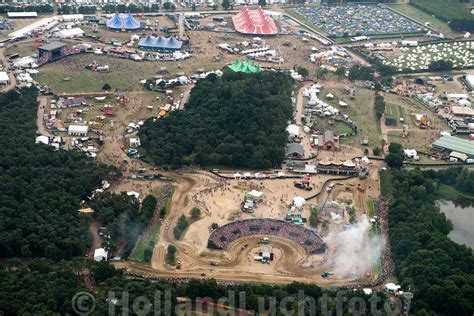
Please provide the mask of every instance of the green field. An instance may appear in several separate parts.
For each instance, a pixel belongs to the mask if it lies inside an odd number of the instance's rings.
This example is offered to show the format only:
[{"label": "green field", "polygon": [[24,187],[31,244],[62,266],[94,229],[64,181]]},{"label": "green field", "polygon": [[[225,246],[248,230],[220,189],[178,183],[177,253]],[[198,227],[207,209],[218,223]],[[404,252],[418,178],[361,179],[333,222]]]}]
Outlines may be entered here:
[{"label": "green field", "polygon": [[[335,96],[333,100],[327,100],[323,97],[321,99],[339,109],[341,113],[345,113],[358,125],[358,133],[357,135],[340,138],[342,143],[353,146],[367,148],[361,145],[361,143],[364,139],[368,139],[371,147],[381,146],[381,134],[379,121],[376,119],[374,109],[374,92],[367,89],[359,89],[357,90],[355,99],[351,100],[338,89],[334,88],[331,89],[324,87],[324,82],[320,95],[324,97],[327,93],[331,93]],[[352,131],[347,124],[337,122],[333,125],[328,127],[336,133],[349,133]],[[340,100],[342,100],[349,104],[346,109],[342,109],[338,104]],[[322,125],[326,126],[328,123],[321,123],[318,121],[327,121],[320,118],[318,118],[316,128]]]},{"label": "green field", "polygon": [[442,33],[447,37],[459,36],[462,34],[452,30],[448,25],[448,24],[410,5],[400,4],[387,4],[387,6],[393,9],[414,19],[421,23],[429,22],[431,27],[437,30]]},{"label": "green field", "polygon": [[400,120],[400,118],[404,118],[404,116],[403,109],[397,104],[388,103],[386,104],[385,113],[385,117],[390,117],[395,118],[396,124],[397,125],[399,124]]},{"label": "green field", "polygon": [[392,175],[391,173],[387,171],[382,171],[384,172],[380,172],[380,188],[381,196],[386,197],[390,196],[394,190],[393,185],[392,179]]}]

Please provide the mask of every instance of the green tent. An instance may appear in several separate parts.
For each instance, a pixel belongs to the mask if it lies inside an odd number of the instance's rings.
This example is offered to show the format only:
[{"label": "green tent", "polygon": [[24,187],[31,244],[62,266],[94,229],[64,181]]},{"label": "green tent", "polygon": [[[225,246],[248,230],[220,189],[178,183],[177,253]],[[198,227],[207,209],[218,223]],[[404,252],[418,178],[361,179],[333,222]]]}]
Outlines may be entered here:
[{"label": "green tent", "polygon": [[262,71],[260,67],[255,65],[253,61],[251,62],[247,60],[243,61],[236,59],[233,64],[228,67],[228,68],[234,72],[254,73],[257,73]]}]

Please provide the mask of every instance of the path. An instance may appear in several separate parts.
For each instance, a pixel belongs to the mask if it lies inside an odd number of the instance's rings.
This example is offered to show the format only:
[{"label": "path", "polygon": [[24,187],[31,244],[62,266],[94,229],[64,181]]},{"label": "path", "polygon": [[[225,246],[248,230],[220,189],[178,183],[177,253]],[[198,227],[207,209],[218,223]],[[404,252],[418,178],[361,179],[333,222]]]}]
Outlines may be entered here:
[{"label": "path", "polygon": [[102,243],[102,242],[98,234],[99,223],[94,219],[93,218],[89,227],[89,231],[91,236],[93,237],[93,241],[88,253],[89,255],[89,257],[93,257],[95,249],[100,248]]},{"label": "path", "polygon": [[179,106],[179,110],[184,110],[185,103],[186,104],[189,100],[190,94],[192,89],[194,88],[194,84],[190,84],[192,85],[187,86],[187,90],[183,93],[183,97],[181,101]]},{"label": "path", "polygon": [[2,87],[1,91],[4,92],[12,90],[16,85],[16,79],[14,75],[11,71],[8,71],[9,64],[9,60],[5,57],[4,52],[5,48],[0,48],[0,60],[4,67],[5,71],[7,71],[9,78],[9,83],[6,85]]},{"label": "path", "polygon": [[39,105],[38,103],[37,118],[37,123],[36,121],[37,126],[37,130],[38,134],[46,136],[52,136],[52,135],[46,128],[43,122],[43,119],[48,100],[48,97],[42,96],[37,98]]}]

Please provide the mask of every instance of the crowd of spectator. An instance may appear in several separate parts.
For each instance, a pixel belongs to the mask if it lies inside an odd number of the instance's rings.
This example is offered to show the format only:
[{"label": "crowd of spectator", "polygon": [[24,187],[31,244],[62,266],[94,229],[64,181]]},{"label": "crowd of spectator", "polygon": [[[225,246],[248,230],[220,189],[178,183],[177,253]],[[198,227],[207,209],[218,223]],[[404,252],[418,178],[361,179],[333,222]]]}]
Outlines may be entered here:
[{"label": "crowd of spectator", "polygon": [[347,6],[330,6],[308,7],[298,7],[291,10],[302,16],[319,29],[325,32],[330,36],[338,37],[364,35],[388,34],[413,33],[420,33],[426,31],[424,27],[409,19],[381,5],[351,5]]},{"label": "crowd of spectator", "polygon": [[260,218],[262,219],[248,219],[235,221],[218,228],[212,232],[208,240],[208,248],[215,249],[224,249],[232,242],[239,238],[252,235],[263,235],[276,236],[291,240],[299,244],[310,254],[321,253],[325,251],[326,246],[321,237],[314,231],[290,222],[276,219]]}]

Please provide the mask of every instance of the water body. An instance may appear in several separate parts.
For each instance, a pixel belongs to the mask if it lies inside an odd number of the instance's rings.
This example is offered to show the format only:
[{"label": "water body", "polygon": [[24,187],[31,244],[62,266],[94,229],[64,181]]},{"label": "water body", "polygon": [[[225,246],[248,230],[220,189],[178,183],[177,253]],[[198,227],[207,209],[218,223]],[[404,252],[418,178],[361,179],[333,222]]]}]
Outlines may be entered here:
[{"label": "water body", "polygon": [[459,244],[464,244],[473,249],[474,249],[474,205],[472,204],[468,206],[455,203],[451,201],[440,200],[437,203],[441,210],[452,223],[453,225],[453,230],[449,233],[448,237],[452,240]]}]

